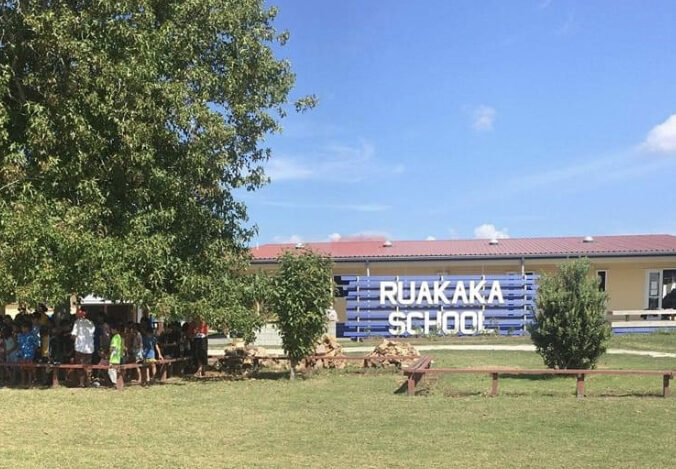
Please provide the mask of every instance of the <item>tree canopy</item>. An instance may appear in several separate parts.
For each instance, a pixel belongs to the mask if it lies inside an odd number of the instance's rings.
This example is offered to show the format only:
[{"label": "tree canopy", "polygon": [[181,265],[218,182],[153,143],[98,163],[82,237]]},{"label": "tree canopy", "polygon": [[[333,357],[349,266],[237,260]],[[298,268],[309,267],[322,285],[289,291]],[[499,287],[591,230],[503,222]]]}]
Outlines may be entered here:
[{"label": "tree canopy", "polygon": [[[274,28],[275,8],[265,8],[263,0],[134,0],[38,2],[4,0],[0,4],[0,292],[1,300],[60,303],[73,294],[95,294],[111,299],[146,304],[170,314],[200,314],[211,320],[229,315],[247,256],[244,248],[253,231],[247,224],[246,207],[233,196],[235,189],[255,190],[267,181],[262,166],[271,153],[262,141],[267,134],[278,131],[295,77],[288,62],[275,57],[275,49],[286,42],[289,35]],[[295,102],[297,109],[314,104],[312,96]]]}]

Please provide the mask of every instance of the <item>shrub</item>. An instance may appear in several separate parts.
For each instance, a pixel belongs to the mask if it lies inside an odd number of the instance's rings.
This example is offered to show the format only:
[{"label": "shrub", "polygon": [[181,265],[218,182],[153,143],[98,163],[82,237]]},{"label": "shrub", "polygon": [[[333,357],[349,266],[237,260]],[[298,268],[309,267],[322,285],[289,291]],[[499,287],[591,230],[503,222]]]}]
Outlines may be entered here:
[{"label": "shrub", "polygon": [[610,334],[610,328],[605,319],[607,299],[607,294],[599,290],[598,280],[590,276],[590,263],[588,259],[580,259],[562,264],[554,275],[543,275],[540,282],[536,302],[535,322],[529,327],[532,340],[547,366],[551,368],[569,369],[585,369],[594,368],[599,357],[605,352]]},{"label": "shrub", "polygon": [[272,308],[278,317],[284,350],[290,360],[291,377],[293,380],[295,365],[306,356],[314,352],[316,345],[326,330],[327,319],[326,310],[332,305],[334,289],[331,260],[304,248],[301,252],[286,251],[279,259],[279,268],[272,295]]}]

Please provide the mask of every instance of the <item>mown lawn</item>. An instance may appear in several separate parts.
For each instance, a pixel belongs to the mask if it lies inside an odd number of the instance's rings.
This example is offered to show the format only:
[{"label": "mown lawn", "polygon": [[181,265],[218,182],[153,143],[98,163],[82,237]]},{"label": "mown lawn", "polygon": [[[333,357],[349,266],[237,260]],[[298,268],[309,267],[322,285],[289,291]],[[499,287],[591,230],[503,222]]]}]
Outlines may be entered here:
[{"label": "mown lawn", "polygon": [[[412,337],[404,340],[415,345],[526,345],[532,344],[531,336],[506,336],[480,335],[478,336],[450,336]],[[672,333],[661,332],[650,334],[638,334],[616,335],[611,336],[609,343],[609,348],[615,348],[639,350],[646,350],[676,353],[676,332]],[[369,338],[360,342],[354,341],[340,341],[344,347],[365,346],[375,346],[382,340],[377,338]]]},{"label": "mown lawn", "polygon": [[[565,468],[672,468],[676,459],[676,397],[660,398],[661,377],[589,377],[586,399],[576,400],[574,378],[533,379],[501,378],[498,398],[486,397],[491,382],[486,376],[446,376],[421,388],[425,396],[408,397],[395,392],[404,381],[400,373],[371,371],[321,372],[295,383],[273,373],[252,380],[196,382],[180,380],[147,388],[132,386],[121,392],[104,389],[0,390],[3,413],[0,428],[0,467],[32,468],[53,467],[84,468],[100,467],[271,468],[333,467],[396,468],[402,467]],[[542,366],[537,354],[524,352],[462,352],[434,352],[435,366]],[[676,368],[675,359],[614,355],[603,358],[601,368]]]},{"label": "mown lawn", "polygon": [[676,353],[676,332],[661,332],[650,334],[629,334],[611,337],[610,343],[610,347],[626,349],[643,350],[651,350],[655,351]]}]

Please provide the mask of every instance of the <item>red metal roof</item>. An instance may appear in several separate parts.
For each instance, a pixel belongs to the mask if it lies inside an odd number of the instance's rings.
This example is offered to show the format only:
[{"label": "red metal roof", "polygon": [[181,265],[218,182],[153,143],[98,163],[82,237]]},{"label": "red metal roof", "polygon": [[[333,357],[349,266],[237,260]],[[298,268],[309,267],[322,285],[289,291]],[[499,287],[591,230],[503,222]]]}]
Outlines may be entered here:
[{"label": "red metal roof", "polygon": [[[500,239],[494,246],[486,239],[454,240],[392,241],[390,247],[385,247],[383,239],[363,239],[308,243],[304,246],[329,256],[335,260],[378,259],[385,260],[391,258],[489,258],[585,256],[597,257],[606,255],[611,256],[650,255],[676,255],[676,236],[663,234],[598,236],[591,242],[584,242],[584,236],[572,237],[522,238]],[[265,262],[274,260],[287,249],[293,249],[297,246],[293,244],[266,244],[251,250],[254,262]]]}]

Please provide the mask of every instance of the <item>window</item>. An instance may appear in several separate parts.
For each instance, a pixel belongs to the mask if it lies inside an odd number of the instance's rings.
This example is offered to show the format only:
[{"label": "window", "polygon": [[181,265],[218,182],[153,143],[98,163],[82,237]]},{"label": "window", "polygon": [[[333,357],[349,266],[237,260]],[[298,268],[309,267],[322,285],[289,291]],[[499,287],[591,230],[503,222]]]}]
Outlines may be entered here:
[{"label": "window", "polygon": [[647,281],[647,309],[652,310],[659,309],[660,297],[659,293],[660,275],[660,271],[649,271]]},{"label": "window", "polygon": [[607,271],[605,270],[597,270],[596,273],[599,280],[599,290],[604,292],[607,291]]},{"label": "window", "polygon": [[668,269],[663,271],[662,292],[662,309],[676,309],[676,269]]},{"label": "window", "polygon": [[665,269],[663,270],[650,270],[646,272],[646,308],[650,310],[663,309],[672,309],[676,308],[676,269]]}]

